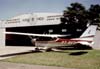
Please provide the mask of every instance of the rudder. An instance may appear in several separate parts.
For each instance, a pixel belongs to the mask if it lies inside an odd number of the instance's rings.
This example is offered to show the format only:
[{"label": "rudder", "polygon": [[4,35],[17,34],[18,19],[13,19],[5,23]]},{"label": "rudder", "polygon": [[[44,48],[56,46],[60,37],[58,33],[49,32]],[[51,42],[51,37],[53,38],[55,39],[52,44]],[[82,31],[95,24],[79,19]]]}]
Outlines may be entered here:
[{"label": "rudder", "polygon": [[80,38],[83,37],[95,36],[96,30],[97,29],[97,25],[90,25],[80,37]]}]

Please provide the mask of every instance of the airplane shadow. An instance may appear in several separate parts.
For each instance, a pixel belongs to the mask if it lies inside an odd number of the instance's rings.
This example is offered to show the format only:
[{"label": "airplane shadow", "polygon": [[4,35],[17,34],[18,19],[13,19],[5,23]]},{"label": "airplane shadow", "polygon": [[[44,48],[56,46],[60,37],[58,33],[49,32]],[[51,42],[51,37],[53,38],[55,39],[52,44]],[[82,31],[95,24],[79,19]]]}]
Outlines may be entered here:
[{"label": "airplane shadow", "polygon": [[76,56],[87,54],[89,52],[83,51],[78,51],[80,52],[75,52],[69,53],[69,55]]},{"label": "airplane shadow", "polygon": [[64,53],[68,53],[68,55],[74,56],[78,56],[87,54],[89,52],[85,51],[76,51],[78,52],[74,51],[75,52],[67,51],[69,52],[61,51],[55,51],[53,52]]},{"label": "airplane shadow", "polygon": [[77,45],[68,46],[56,47],[57,49],[64,50],[92,50],[92,47],[86,45],[76,44]]},{"label": "airplane shadow", "polygon": [[[92,50],[92,47],[84,45],[76,44],[78,45],[69,46],[57,47],[56,49],[60,50],[62,51],[57,51],[55,52],[64,53],[69,53],[69,55],[76,56],[83,55],[89,53],[85,50]],[[62,50],[73,50],[71,51],[76,50],[80,50],[78,51],[70,52],[70,51],[66,52]],[[81,49],[83,51],[80,51]]]}]

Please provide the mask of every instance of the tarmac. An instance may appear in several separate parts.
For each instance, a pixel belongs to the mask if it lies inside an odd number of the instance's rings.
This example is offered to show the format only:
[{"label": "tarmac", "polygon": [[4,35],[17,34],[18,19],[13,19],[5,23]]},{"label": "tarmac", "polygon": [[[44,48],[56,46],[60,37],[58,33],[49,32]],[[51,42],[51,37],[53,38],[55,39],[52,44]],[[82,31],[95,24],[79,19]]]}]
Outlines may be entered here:
[{"label": "tarmac", "polygon": [[28,53],[29,53],[35,50],[35,47],[25,46],[7,46],[3,47],[0,47],[0,60],[12,57],[15,57],[13,55],[21,54]]},{"label": "tarmac", "polygon": [[74,68],[68,68],[60,67],[48,66],[36,65],[23,64],[17,63],[4,62],[0,62],[0,69],[76,69]]},{"label": "tarmac", "polygon": [[[0,47],[0,60],[1,60],[13,57],[16,55],[23,54],[30,53],[34,52],[35,48],[36,47],[31,47],[17,46],[6,46],[4,47]],[[74,68],[67,68],[61,67],[49,66],[35,65],[24,64],[16,63],[4,62],[0,61],[0,69],[76,69]]]}]

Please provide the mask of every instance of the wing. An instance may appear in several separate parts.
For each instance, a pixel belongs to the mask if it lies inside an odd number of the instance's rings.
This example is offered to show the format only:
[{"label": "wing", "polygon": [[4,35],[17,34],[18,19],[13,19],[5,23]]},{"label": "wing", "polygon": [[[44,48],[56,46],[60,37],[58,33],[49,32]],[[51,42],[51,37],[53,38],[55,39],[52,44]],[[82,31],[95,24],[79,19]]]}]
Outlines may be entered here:
[{"label": "wing", "polygon": [[12,34],[21,35],[32,36],[45,37],[65,37],[69,35],[64,35],[52,34],[36,34],[30,33],[26,33],[14,32],[4,32],[7,34]]}]

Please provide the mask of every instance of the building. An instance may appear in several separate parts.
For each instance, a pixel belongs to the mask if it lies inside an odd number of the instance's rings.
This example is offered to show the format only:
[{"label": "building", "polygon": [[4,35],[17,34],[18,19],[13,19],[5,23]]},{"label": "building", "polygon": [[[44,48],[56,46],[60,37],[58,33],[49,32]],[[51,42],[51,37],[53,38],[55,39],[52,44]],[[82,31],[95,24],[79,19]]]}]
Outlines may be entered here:
[{"label": "building", "polygon": [[59,24],[60,22],[60,18],[62,15],[62,13],[33,13],[31,14],[26,14],[18,15],[7,20],[6,19],[5,26],[6,27],[16,27],[29,26],[33,26],[42,25],[46,25]]},{"label": "building", "polygon": [[31,41],[29,36],[15,35],[5,34],[4,32],[8,31],[9,32],[18,32],[27,33],[31,33],[46,34],[70,34],[71,36],[66,37],[68,38],[72,38],[79,37],[86,28],[83,29],[82,27],[78,27],[78,25],[76,24],[72,24],[70,25],[66,23],[64,24],[61,23],[61,19],[60,18],[62,17],[62,13],[32,13],[30,14],[26,14],[18,15],[9,19],[0,21],[0,45],[2,46],[11,45],[15,46],[14,45],[24,46],[23,45],[27,46],[28,44],[28,46],[32,45]]},{"label": "building", "polygon": [[[61,23],[60,20],[61,16],[62,18],[62,13],[32,13],[30,14],[26,14],[18,15],[14,17],[10,18],[6,20],[1,20],[0,23],[0,46],[5,46],[7,44],[6,41],[7,43],[6,39],[8,39],[12,37],[13,36],[7,35],[3,32],[10,31],[18,31],[22,32],[20,31],[25,32],[23,31],[28,32],[34,28],[32,27],[43,26],[56,25]],[[52,32],[52,30],[49,30],[49,32]],[[23,28],[26,27],[26,29]],[[28,31],[25,31],[26,30]],[[9,45],[9,42],[8,43]]]}]

